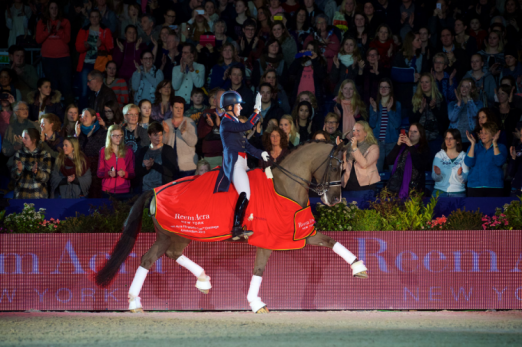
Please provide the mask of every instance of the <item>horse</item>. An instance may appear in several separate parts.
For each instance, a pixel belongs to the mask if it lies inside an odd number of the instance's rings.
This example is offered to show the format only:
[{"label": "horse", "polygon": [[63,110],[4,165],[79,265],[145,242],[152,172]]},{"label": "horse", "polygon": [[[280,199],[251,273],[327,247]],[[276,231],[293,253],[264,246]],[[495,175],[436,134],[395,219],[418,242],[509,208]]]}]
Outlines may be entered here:
[{"label": "horse", "polygon": [[[343,153],[347,146],[343,143],[336,145],[329,143],[316,141],[303,144],[295,148],[279,163],[275,163],[265,171],[271,172],[274,190],[279,195],[293,201],[303,208],[309,208],[309,190],[315,191],[326,205],[333,205],[341,202],[341,180],[343,164]],[[155,214],[160,208],[156,195],[152,198],[150,209],[157,236],[155,242],[142,257],[140,266],[129,289],[129,310],[135,313],[144,311],[139,294],[148,272],[156,260],[165,254],[192,273],[197,279],[195,287],[204,294],[208,294],[211,287],[210,278],[200,266],[183,255],[183,251],[192,239],[168,230],[161,226]],[[116,243],[109,258],[95,276],[96,285],[107,288],[115,277],[120,267],[131,252],[141,228],[142,217],[145,204],[154,195],[153,191],[148,191],[141,194],[132,207],[123,227],[121,237]],[[302,248],[306,245],[318,246],[330,248],[350,265],[354,278],[368,278],[367,269],[362,261],[357,259],[354,254],[330,237],[319,232],[313,228],[313,232],[303,239]],[[264,271],[273,249],[257,247],[252,278],[247,296],[251,308],[254,313],[269,313],[268,307],[258,296]],[[175,206],[166,203],[163,207],[172,216],[175,211]],[[249,242],[261,231],[254,230]],[[270,218],[266,218],[265,223],[270,224]],[[229,241],[232,234],[229,234],[225,241]],[[312,221],[312,228],[314,222],[313,217],[309,211]],[[313,176],[318,183],[312,183]],[[161,192],[162,187],[154,189]],[[179,180],[170,184],[177,184]]]}]

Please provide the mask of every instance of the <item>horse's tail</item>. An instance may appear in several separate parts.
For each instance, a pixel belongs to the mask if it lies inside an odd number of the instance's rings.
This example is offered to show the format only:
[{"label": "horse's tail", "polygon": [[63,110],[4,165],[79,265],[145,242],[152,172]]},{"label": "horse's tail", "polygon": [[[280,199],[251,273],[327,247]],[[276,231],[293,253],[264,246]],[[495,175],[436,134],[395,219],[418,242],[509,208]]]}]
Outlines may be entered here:
[{"label": "horse's tail", "polygon": [[141,230],[142,219],[144,207],[146,203],[154,193],[151,189],[149,191],[142,193],[132,207],[124,224],[123,230],[120,238],[112,250],[110,257],[95,276],[95,283],[102,288],[108,287],[116,276],[119,269],[122,264],[131,252],[135,244],[137,237]]}]

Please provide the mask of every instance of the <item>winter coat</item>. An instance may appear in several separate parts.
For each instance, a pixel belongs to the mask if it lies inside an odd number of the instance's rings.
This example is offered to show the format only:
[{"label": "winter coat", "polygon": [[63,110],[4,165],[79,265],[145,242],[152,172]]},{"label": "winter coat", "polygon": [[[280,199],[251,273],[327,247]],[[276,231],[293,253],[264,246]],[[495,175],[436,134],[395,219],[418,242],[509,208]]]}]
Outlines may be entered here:
[{"label": "winter coat", "polygon": [[[63,124],[64,118],[64,111],[60,101],[62,96],[60,91],[54,90],[51,94],[49,98],[47,99],[44,111],[44,113],[50,113],[54,114],[59,117]],[[35,91],[28,93],[27,97],[29,108],[29,119],[37,122],[39,121],[40,109],[40,101],[39,103],[40,91]]]},{"label": "winter coat", "polygon": [[[15,154],[14,159],[15,164],[11,171],[11,177],[15,182],[14,199],[44,199],[48,198],[47,182],[50,178],[52,165],[51,156],[48,152],[44,150],[40,143],[31,153],[25,146]],[[23,166],[22,172],[18,175],[16,162],[21,162]],[[37,164],[37,171],[35,174],[32,170],[35,161]]]},{"label": "winter coat", "polygon": [[[401,106],[400,102],[396,101],[395,104],[395,111],[391,109],[387,110],[388,117],[388,121],[386,131],[385,144],[393,143],[397,143],[399,135],[399,130],[401,123]],[[383,108],[382,103],[379,103],[378,111],[376,113],[373,109],[370,104],[370,113],[369,124],[373,131],[375,138],[379,139],[382,117],[382,112]]]},{"label": "winter coat", "polygon": [[[127,147],[125,156],[122,160],[112,153],[109,160],[105,160],[105,146],[100,151],[98,168],[97,171],[97,176],[102,179],[102,191],[114,194],[129,193],[131,186],[131,179],[135,177],[134,162],[134,154],[131,148]],[[116,173],[116,177],[110,177],[109,173],[113,168]],[[121,170],[125,171],[124,177],[120,177],[117,172]]]},{"label": "winter coat", "polygon": [[495,89],[497,88],[497,84],[494,77],[487,71],[482,78],[478,80],[474,78],[472,74],[473,73],[472,69],[465,74],[463,78],[471,78],[475,83],[476,88],[480,91],[479,93],[479,97],[485,107],[490,107],[494,105],[495,101]]},{"label": "winter coat", "polygon": [[[89,33],[89,24],[81,29],[78,33],[75,44],[77,52],[80,54],[76,71],[81,72],[83,68],[84,61],[87,54],[88,48],[85,47],[84,43],[88,41]],[[113,42],[111,31],[107,28],[104,25],[100,24],[99,32],[102,43],[100,47],[98,47],[98,51],[107,51],[111,53],[114,47]]]}]

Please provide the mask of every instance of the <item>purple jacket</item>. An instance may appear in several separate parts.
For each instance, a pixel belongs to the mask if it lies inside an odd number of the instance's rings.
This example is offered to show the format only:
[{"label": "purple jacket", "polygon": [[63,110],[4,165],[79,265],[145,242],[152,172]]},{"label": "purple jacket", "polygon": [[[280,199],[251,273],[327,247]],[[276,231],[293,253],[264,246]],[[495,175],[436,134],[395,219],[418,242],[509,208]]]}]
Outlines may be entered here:
[{"label": "purple jacket", "polygon": [[123,42],[124,49],[123,53],[116,44],[113,50],[113,61],[115,61],[118,67],[118,77],[125,79],[128,85],[131,78],[136,69],[134,62],[135,61],[141,66],[141,62],[140,58],[141,52],[147,48],[147,47],[143,42],[136,51],[136,43],[131,43]]}]

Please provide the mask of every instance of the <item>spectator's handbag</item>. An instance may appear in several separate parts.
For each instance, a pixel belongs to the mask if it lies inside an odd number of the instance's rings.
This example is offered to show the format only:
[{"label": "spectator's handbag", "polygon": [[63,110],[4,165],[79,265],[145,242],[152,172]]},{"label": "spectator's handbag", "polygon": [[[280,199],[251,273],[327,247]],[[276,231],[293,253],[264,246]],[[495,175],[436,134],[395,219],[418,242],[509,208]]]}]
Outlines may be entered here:
[{"label": "spectator's handbag", "polygon": [[215,47],[216,43],[215,42],[215,35],[200,35],[200,40],[199,44],[204,47],[206,47],[207,44],[209,44],[214,47]]},{"label": "spectator's handbag", "polygon": [[[106,68],[107,63],[112,60],[112,55],[110,55],[108,50],[104,49],[105,50],[98,50],[97,57],[94,65],[94,69],[104,72]],[[104,39],[105,37],[105,31],[104,33]]]}]

